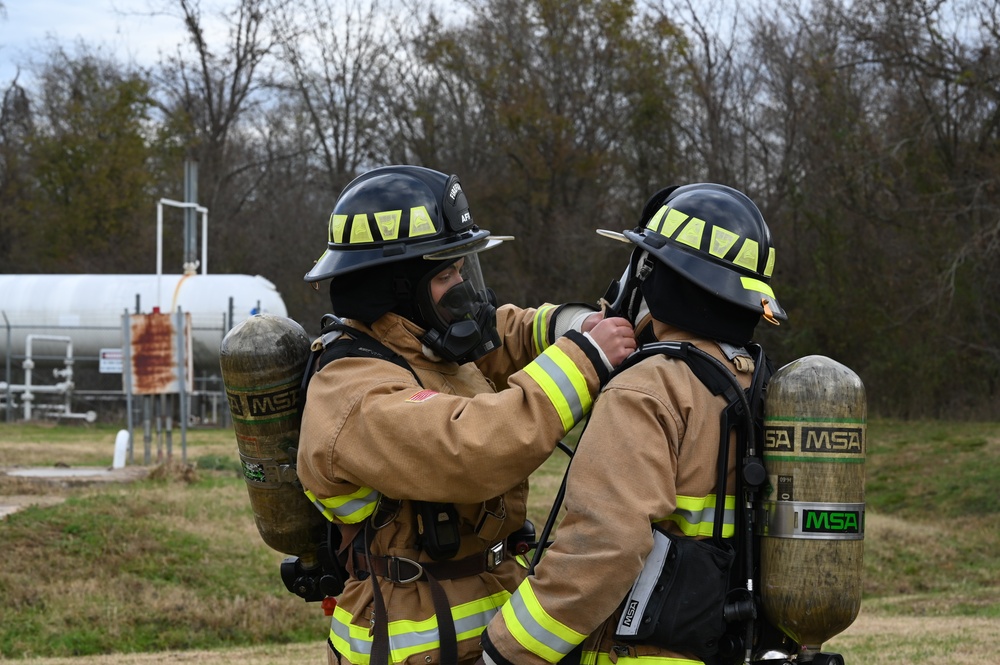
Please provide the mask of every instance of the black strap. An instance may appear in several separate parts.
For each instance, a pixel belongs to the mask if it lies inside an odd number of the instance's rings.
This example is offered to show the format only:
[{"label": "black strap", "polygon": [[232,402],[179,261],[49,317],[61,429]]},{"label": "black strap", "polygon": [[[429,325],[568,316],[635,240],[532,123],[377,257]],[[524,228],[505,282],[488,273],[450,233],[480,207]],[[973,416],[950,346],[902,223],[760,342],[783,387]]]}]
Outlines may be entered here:
[{"label": "black strap", "polygon": [[[373,619],[372,632],[373,638],[370,659],[370,665],[388,665],[390,661],[390,646],[388,632],[388,615],[377,575],[371,575],[373,591],[373,601],[375,615]],[[368,566],[372,568],[370,557],[371,545],[374,529],[371,520],[367,520],[365,528],[365,556],[369,558]]]},{"label": "black strap", "polygon": [[316,358],[314,371],[318,371],[331,362],[344,357],[377,358],[391,362],[411,372],[420,384],[420,380],[413,369],[403,357],[371,336],[338,320],[328,324],[321,332],[322,335],[339,331],[346,334],[316,353],[318,357]]},{"label": "black strap", "polygon": [[[458,665],[457,634],[447,594],[436,578],[425,568],[424,576],[430,588],[438,626],[439,637],[440,661],[441,665]],[[369,576],[372,582],[373,592],[374,615],[372,629],[373,638],[369,665],[389,665],[391,653],[388,631],[388,615],[378,576],[373,574]],[[376,570],[370,548],[374,536],[375,528],[370,519],[366,522],[364,552],[368,570]]]}]

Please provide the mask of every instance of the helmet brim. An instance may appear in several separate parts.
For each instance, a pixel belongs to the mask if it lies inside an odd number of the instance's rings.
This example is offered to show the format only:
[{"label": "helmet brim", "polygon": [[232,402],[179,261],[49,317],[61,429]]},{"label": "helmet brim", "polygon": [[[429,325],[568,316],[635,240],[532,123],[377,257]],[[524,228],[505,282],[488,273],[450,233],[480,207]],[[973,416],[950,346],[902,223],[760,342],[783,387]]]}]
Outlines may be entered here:
[{"label": "helmet brim", "polygon": [[503,236],[491,236],[489,231],[481,229],[463,232],[464,237],[457,240],[453,238],[447,239],[448,249],[434,252],[443,244],[441,238],[423,243],[388,243],[380,247],[327,249],[316,262],[313,267],[304,277],[305,282],[317,282],[365,268],[416,258],[424,258],[430,260],[445,260],[452,255],[456,258],[494,247],[510,237]]},{"label": "helmet brim", "polygon": [[459,258],[491,249],[501,244],[506,241],[513,240],[513,236],[490,236],[479,241],[456,247],[452,247],[442,251],[422,255],[424,259],[436,261],[441,261]]}]

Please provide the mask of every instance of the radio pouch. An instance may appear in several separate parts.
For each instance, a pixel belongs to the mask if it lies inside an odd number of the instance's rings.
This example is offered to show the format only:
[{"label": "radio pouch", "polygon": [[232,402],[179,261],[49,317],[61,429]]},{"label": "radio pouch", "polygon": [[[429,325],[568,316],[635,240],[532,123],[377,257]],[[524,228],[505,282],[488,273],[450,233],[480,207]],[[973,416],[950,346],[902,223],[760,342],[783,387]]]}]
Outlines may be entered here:
[{"label": "radio pouch", "polygon": [[718,652],[720,640],[727,628],[723,610],[730,585],[730,573],[735,557],[735,551],[727,546],[720,547],[712,541],[678,537],[653,527],[654,545],[640,574],[625,600],[614,638],[624,641],[651,644],[677,651],[692,653],[706,662]]},{"label": "radio pouch", "polygon": [[435,561],[451,559],[458,553],[461,542],[459,531],[459,518],[454,504],[434,503],[413,501],[417,522],[417,530],[420,537],[421,548]]}]

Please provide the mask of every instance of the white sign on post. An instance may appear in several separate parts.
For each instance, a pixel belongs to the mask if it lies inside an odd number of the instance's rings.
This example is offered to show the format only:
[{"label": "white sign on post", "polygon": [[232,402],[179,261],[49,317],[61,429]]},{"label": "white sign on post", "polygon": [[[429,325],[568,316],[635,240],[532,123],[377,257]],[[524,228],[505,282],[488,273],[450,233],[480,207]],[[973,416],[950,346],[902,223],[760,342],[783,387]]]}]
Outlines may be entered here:
[{"label": "white sign on post", "polygon": [[123,371],[123,350],[120,348],[102,348],[99,352],[99,373],[121,374]]}]

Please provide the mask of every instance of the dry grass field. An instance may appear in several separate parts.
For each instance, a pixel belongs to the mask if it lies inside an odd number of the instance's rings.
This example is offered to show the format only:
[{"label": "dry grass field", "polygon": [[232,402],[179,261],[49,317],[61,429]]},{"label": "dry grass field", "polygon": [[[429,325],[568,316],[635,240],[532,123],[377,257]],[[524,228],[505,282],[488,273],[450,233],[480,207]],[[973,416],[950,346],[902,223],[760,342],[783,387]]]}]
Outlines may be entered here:
[{"label": "dry grass field", "polygon": [[[305,604],[281,588],[276,566],[283,556],[264,546],[256,533],[242,481],[235,470],[235,445],[229,431],[189,431],[185,466],[177,462],[182,452],[175,432],[172,461],[134,469],[136,477],[123,482],[42,481],[0,474],[0,504],[28,506],[0,521],[0,659],[43,665],[146,665],[187,662],[252,665],[326,662],[323,647],[327,621],[316,604]],[[849,629],[827,642],[824,650],[843,654],[848,665],[930,664],[967,665],[1000,662],[993,654],[1000,631],[1000,520],[995,503],[983,505],[979,491],[965,487],[996,478],[1000,467],[1000,427],[993,425],[936,427],[888,423],[870,426],[868,478],[870,491],[865,548],[865,595],[860,616]],[[109,467],[116,432],[108,428],[0,425],[0,469]],[[566,457],[558,454],[533,476],[532,518],[540,527],[560,480]],[[977,506],[959,519],[947,518],[963,504]],[[159,634],[148,635],[151,620]],[[995,496],[995,479],[986,492]]]}]

